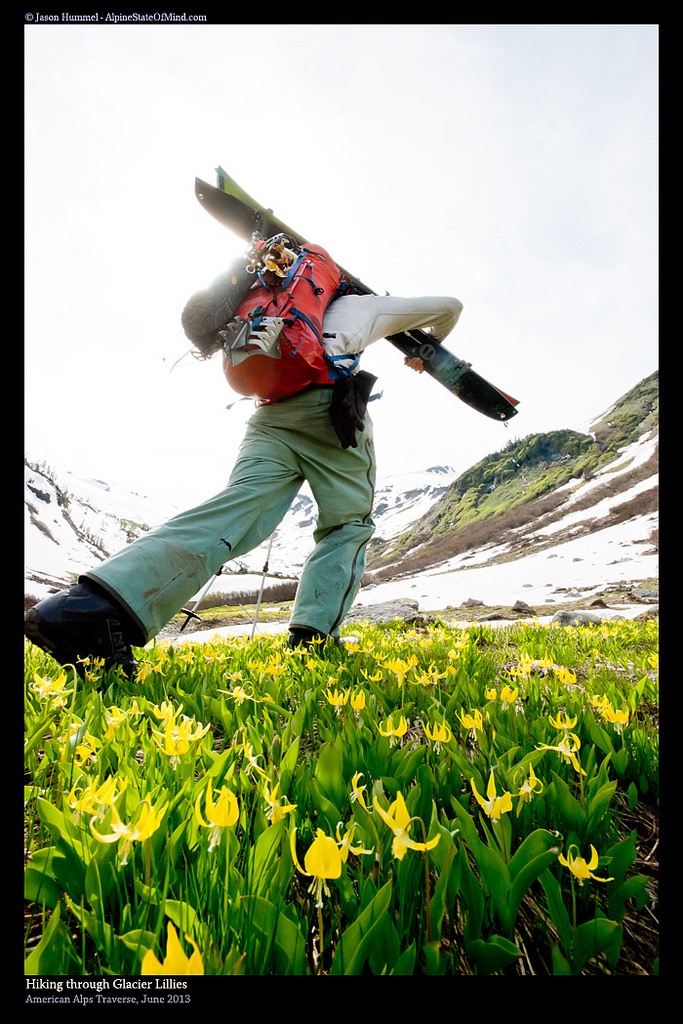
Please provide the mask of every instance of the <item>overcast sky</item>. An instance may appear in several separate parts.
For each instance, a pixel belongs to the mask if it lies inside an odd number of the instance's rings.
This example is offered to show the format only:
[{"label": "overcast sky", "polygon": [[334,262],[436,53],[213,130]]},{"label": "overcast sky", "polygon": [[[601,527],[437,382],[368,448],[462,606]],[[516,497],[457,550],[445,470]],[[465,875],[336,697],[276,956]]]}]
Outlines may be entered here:
[{"label": "overcast sky", "polygon": [[194,195],[195,176],[214,184],[219,163],[249,192],[377,291],[401,295],[456,295],[465,309],[445,345],[500,388],[520,399],[519,413],[506,428],[470,410],[432,380],[403,368],[401,355],[386,341],[368,349],[362,365],[377,375],[384,397],[372,404],[380,477],[443,463],[460,471],[527,434],[567,428],[581,431],[658,364],[658,26],[654,25],[98,25],[32,23],[25,28],[25,452],[32,459],[187,507],[218,491],[226,482],[252,405],[245,401],[235,406],[218,358],[203,363],[193,358],[179,320],[186,298],[218,275],[245,246],[201,208]]}]

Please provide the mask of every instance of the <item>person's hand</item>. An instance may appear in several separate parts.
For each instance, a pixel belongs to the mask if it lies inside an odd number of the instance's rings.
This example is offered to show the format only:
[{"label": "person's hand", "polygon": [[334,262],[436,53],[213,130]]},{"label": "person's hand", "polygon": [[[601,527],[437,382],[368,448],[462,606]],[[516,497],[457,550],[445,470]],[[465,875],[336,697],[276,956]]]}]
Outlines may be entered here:
[{"label": "person's hand", "polygon": [[419,373],[422,373],[424,370],[424,363],[421,357],[417,356],[412,357],[405,357],[404,362],[406,366],[410,368]]}]

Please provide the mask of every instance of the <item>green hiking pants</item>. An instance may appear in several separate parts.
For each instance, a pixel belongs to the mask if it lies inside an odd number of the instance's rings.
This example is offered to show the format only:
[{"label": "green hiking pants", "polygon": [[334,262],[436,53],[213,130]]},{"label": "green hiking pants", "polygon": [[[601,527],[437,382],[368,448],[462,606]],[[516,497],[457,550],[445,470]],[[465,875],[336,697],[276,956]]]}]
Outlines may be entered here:
[{"label": "green hiking pants", "polygon": [[102,585],[127,611],[141,630],[142,643],[146,643],[183,607],[226,562],[249,552],[269,538],[286,514],[305,480],[309,483],[318,510],[313,549],[303,568],[292,613],[291,626],[306,627],[335,637],[357,593],[365,565],[365,549],[373,533],[372,511],[375,482],[375,463],[371,418],[366,413],[365,430],[357,435],[358,448],[342,449],[329,417],[332,388],[315,388],[276,404],[259,407],[252,416],[226,489],[135,541],[84,576]]}]

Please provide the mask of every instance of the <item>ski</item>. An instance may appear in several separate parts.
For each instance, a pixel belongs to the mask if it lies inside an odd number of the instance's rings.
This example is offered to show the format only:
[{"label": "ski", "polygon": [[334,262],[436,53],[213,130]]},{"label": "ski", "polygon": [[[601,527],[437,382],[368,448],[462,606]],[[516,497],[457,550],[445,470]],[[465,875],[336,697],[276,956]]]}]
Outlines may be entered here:
[{"label": "ski", "polygon": [[[457,357],[442,344],[420,329],[389,336],[387,340],[407,357],[420,356],[428,374],[467,405],[491,419],[506,422],[517,414],[519,401],[503,392],[473,370],[470,364]],[[199,178],[195,178],[195,196],[211,216],[246,242],[250,242],[255,232],[267,239],[281,232],[289,235],[301,246],[309,241],[299,232],[289,227],[269,209],[258,203],[219,166],[217,170],[217,186],[213,186]],[[371,288],[338,264],[343,275],[355,289],[364,294],[376,294]]]}]

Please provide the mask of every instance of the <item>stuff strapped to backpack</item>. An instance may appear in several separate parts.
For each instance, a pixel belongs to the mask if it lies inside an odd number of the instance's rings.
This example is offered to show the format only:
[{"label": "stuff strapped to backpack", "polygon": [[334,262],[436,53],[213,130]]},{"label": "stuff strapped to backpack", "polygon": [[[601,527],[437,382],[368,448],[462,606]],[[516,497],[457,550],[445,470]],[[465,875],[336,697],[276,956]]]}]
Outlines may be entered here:
[{"label": "stuff strapped to backpack", "polygon": [[322,326],[325,309],[332,300],[343,291],[343,278],[340,270],[323,247],[311,244],[299,247],[286,236],[278,236],[265,242],[256,242],[248,270],[258,279],[235,310],[232,320],[222,331],[224,373],[231,388],[241,395],[258,398],[262,403],[281,401],[313,385],[331,385],[341,376],[348,376],[355,364],[341,369],[325,350]]},{"label": "stuff strapped to backpack", "polygon": [[195,293],[188,301],[181,315],[184,332],[205,359],[222,349],[224,373],[231,387],[243,396],[256,398],[263,404],[280,401],[313,386],[333,386],[330,413],[333,427],[343,448],[357,447],[356,431],[363,432],[366,407],[376,378],[364,371],[357,371],[358,355],[332,356],[326,352],[322,327],[324,313],[331,300],[354,290],[326,251],[318,245],[299,246],[284,234],[265,241],[256,237],[246,255],[235,262],[205,290]]}]

